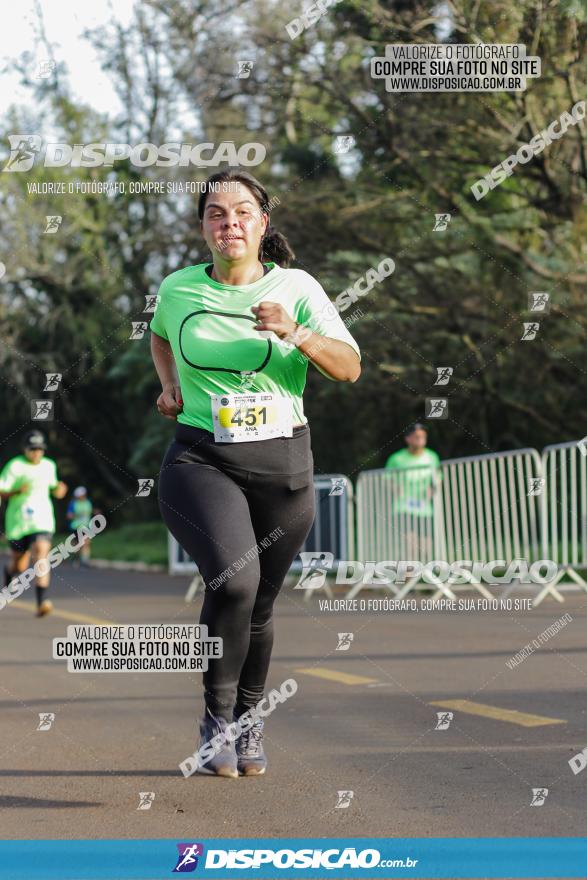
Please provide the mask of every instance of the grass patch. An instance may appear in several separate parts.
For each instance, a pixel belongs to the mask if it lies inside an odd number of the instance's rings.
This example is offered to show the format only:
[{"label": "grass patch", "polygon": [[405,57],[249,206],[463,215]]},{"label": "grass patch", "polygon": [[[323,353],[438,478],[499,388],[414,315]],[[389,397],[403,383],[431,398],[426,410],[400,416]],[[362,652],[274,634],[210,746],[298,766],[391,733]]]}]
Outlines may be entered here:
[{"label": "grass patch", "polygon": [[[92,539],[91,548],[92,556],[101,559],[134,562],[140,561],[149,564],[167,565],[167,531],[165,525],[161,522],[146,522],[124,525],[111,530],[107,525],[104,531]],[[62,542],[67,538],[68,534],[57,533],[54,537],[53,546]],[[7,542],[3,537],[0,541],[0,552],[8,554],[9,548]]]},{"label": "grass patch", "polygon": [[133,562],[139,561],[149,564],[167,565],[167,530],[164,524],[159,521],[124,525],[116,529],[107,528],[92,540],[92,554],[95,558]]}]

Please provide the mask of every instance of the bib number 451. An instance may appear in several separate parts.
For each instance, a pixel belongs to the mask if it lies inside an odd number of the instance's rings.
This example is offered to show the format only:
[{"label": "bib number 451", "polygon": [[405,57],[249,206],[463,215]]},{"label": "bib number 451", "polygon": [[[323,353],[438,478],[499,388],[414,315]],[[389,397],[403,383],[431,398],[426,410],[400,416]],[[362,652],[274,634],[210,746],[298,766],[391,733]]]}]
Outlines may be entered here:
[{"label": "bib number 451", "polygon": [[260,424],[267,425],[267,411],[266,407],[248,407],[245,409],[239,407],[234,412],[230,420],[230,423],[240,426],[244,425],[249,426],[254,426]]}]

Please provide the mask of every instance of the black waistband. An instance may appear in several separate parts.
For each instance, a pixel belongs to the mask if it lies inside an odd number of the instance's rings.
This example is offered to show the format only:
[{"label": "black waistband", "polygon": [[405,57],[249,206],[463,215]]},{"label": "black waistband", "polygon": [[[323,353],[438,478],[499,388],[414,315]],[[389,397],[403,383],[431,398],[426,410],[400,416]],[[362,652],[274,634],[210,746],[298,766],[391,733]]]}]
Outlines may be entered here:
[{"label": "black waistband", "polygon": [[[187,443],[194,442],[198,440],[202,441],[215,442],[214,433],[205,429],[177,422],[176,426],[175,437],[177,441]],[[306,424],[293,427],[293,435],[294,437],[305,432],[309,431],[309,423],[304,423]],[[234,446],[239,444],[228,444]],[[254,441],[257,442],[264,442],[262,441]]]}]

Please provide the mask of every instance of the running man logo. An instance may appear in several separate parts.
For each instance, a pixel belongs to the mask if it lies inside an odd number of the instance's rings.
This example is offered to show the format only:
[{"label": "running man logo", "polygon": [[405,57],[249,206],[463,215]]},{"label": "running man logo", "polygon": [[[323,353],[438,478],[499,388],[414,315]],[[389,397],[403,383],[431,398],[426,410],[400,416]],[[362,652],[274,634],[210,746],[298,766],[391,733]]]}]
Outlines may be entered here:
[{"label": "running man logo", "polygon": [[587,765],[587,748],[584,748],[582,751],[568,760],[569,765],[575,775],[583,771]]},{"label": "running man logo", "polygon": [[138,481],[138,489],[135,497],[148,497],[154,485],[154,479],[148,478],[139,478]]},{"label": "running man logo", "polygon": [[147,322],[142,321],[140,322],[132,322],[132,329],[130,337],[129,335],[129,340],[138,340],[142,339],[149,326]]},{"label": "running man logo", "polygon": [[286,30],[291,40],[295,39],[305,30],[316,23],[320,18],[326,14],[328,7],[335,5],[342,0],[316,0],[316,2],[305,8],[300,18],[295,18],[286,25]]},{"label": "running man logo", "polygon": [[256,371],[243,371],[240,375],[240,383],[239,390],[244,391],[251,390],[254,383],[254,379],[256,375]]},{"label": "running man logo", "polygon": [[58,230],[62,222],[62,215],[46,215],[46,226],[44,230],[44,234],[55,234]]},{"label": "running man logo", "polygon": [[354,137],[351,135],[346,135],[344,136],[338,136],[334,144],[333,151],[336,154],[343,154],[348,152],[354,147],[356,142]]},{"label": "running man logo", "polygon": [[534,292],[528,294],[528,305],[529,311],[537,312],[538,311],[546,313],[550,310],[550,297],[549,293],[543,292]]},{"label": "running man logo", "polygon": [[238,67],[238,71],[235,78],[245,79],[249,77],[254,65],[254,61],[237,61]]},{"label": "running man logo", "polygon": [[2,172],[21,172],[30,170],[34,163],[36,156],[41,152],[42,138],[38,135],[29,135],[15,134],[8,136],[11,151],[6,165],[2,168]]},{"label": "running man logo", "polygon": [[177,863],[172,872],[194,872],[197,866],[199,857],[203,856],[204,849],[202,843],[178,843],[176,845],[179,853]]},{"label": "running man logo", "polygon": [[149,810],[155,798],[155,792],[139,792],[139,804],[136,810]]},{"label": "running man logo", "polygon": [[56,68],[56,62],[53,60],[46,60],[39,62],[36,77],[38,79],[48,79]]},{"label": "running man logo", "polygon": [[62,378],[62,373],[50,373],[45,375],[46,379],[46,383],[43,389],[44,392],[49,391],[57,391],[61,382]]},{"label": "running man logo", "polygon": [[31,420],[42,420],[46,421],[53,420],[53,413],[54,401],[50,400],[33,400],[31,403]]},{"label": "running man logo", "polygon": [[300,552],[300,556],[303,568],[298,582],[293,589],[308,589],[312,590],[322,587],[325,582],[327,572],[333,569],[334,555],[330,552]]},{"label": "running man logo", "polygon": [[345,489],[346,489],[347,481],[345,477],[338,478],[331,478],[332,487],[329,493],[329,497],[342,495]]},{"label": "running man logo", "polygon": [[337,809],[341,809],[348,808],[354,795],[354,791],[350,790],[337,791],[338,798],[335,807]]},{"label": "running man logo", "polygon": [[545,479],[536,477],[530,479],[529,490],[526,497],[535,496],[541,495],[545,483]]},{"label": "running man logo", "polygon": [[55,719],[55,713],[39,713],[39,723],[36,729],[38,731],[45,731],[50,730]]},{"label": "running man logo", "polygon": [[425,402],[425,418],[444,419],[448,419],[448,399],[427,398]]},{"label": "running man logo", "polygon": [[520,341],[530,341],[536,338],[538,331],[540,326],[538,322],[530,322],[528,323],[524,322],[523,324],[524,330]]},{"label": "running man logo", "polygon": [[440,214],[436,213],[435,216],[435,224],[433,228],[433,232],[440,231],[445,231],[448,227],[452,216],[450,213]]},{"label": "running man logo", "polygon": [[451,721],[453,720],[454,714],[451,712],[437,712],[437,722],[435,730],[447,730],[450,726]]},{"label": "running man logo", "polygon": [[544,803],[549,792],[548,788],[532,788],[532,795],[531,806],[542,806]]},{"label": "running man logo", "polygon": [[351,643],[354,639],[354,633],[351,632],[347,633],[338,633],[338,643],[336,649],[338,651],[346,651],[350,649]]},{"label": "running man logo", "polygon": [[145,298],[146,303],[143,312],[148,313],[154,313],[160,300],[160,296],[158,295],[146,295]]},{"label": "running man logo", "polygon": [[450,367],[437,367],[437,378],[433,385],[447,385],[454,372],[454,368]]}]

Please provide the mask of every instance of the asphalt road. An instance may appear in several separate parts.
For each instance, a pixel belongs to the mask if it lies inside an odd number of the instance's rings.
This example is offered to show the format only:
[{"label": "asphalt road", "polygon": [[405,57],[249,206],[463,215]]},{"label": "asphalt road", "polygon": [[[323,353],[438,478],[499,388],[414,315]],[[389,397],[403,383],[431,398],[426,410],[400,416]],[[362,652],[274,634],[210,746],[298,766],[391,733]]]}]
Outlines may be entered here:
[{"label": "asphalt road", "polygon": [[[584,836],[586,772],[574,775],[567,760],[587,746],[587,661],[585,643],[586,595],[569,593],[563,606],[547,599],[536,611],[339,613],[320,610],[317,596],[305,604],[299,592],[286,587],[278,601],[274,655],[269,684],[277,688],[287,677],[296,679],[299,691],[269,717],[265,733],[270,764],[266,777],[231,780],[181,775],[177,765],[197,747],[196,718],[201,708],[201,675],[188,673],[73,674],[52,657],[52,642],[71,622],[149,623],[197,621],[201,597],[189,606],[183,602],[187,578],[104,570],[80,570],[64,564],[54,574],[52,591],[57,613],[42,620],[34,618],[31,593],[0,611],[0,698],[2,721],[0,805],[4,838],[71,838],[366,837]],[[505,662],[568,611],[573,620],[513,670]],[[452,706],[453,718],[448,729],[436,731],[438,702],[468,700]],[[336,650],[338,632],[353,632],[350,650]],[[50,730],[38,731],[39,712],[56,714]],[[155,792],[150,809],[138,810],[139,792]],[[531,806],[533,788],[549,790],[543,805]],[[354,792],[347,807],[336,806],[340,790]]]}]

